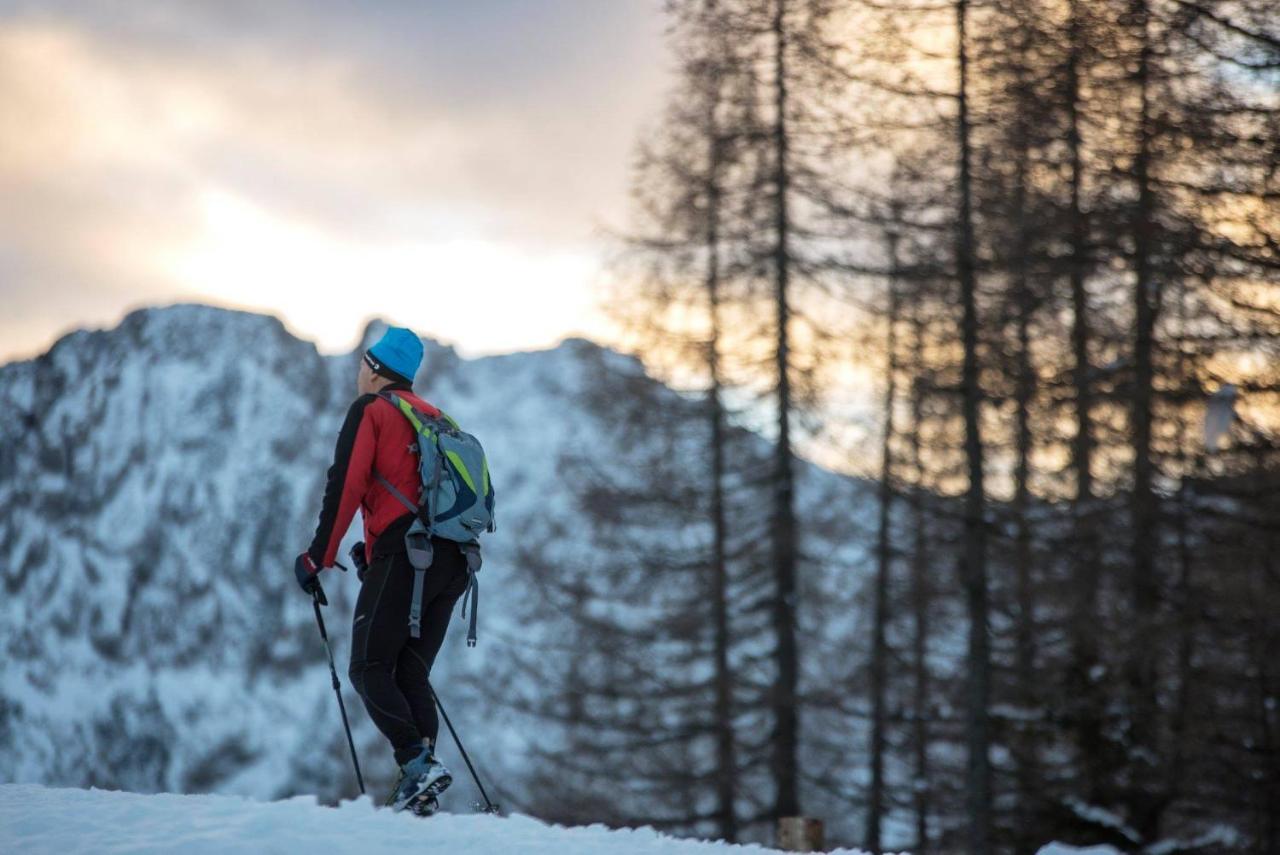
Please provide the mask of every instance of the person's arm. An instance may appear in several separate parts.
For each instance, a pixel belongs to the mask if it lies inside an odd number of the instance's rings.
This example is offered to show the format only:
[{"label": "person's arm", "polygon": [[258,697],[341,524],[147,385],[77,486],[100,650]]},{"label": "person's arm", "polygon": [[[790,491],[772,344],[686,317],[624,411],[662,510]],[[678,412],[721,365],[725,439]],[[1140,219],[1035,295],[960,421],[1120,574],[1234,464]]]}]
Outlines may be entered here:
[{"label": "person's arm", "polygon": [[333,463],[328,472],[323,501],[314,538],[306,553],[317,569],[332,566],[335,562],[338,548],[371,481],[376,437],[374,421],[368,407],[378,399],[373,395],[365,395],[357,399],[349,410],[338,437]]}]

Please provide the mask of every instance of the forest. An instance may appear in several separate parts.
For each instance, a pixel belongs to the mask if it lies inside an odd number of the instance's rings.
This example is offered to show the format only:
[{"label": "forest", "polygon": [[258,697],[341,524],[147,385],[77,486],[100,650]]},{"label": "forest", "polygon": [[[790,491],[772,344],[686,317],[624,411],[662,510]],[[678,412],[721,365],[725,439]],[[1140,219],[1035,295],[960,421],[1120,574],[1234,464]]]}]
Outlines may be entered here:
[{"label": "forest", "polygon": [[[618,324],[654,376],[682,390],[674,402],[645,377],[590,402],[624,436],[625,459],[596,460],[588,444],[559,463],[574,506],[575,530],[612,558],[600,563],[531,547],[523,557],[542,594],[528,603],[529,616],[559,626],[558,643],[510,653],[507,668],[536,675],[536,691],[493,698],[535,718],[548,735],[538,768],[537,813],[562,822],[644,823],[687,836],[767,842],[779,817],[816,816],[827,823],[828,842],[879,851],[1032,853],[1049,840],[1150,852],[1280,852],[1280,120],[1280,17],[1272,0],[666,0],[667,37],[677,76],[664,113],[636,144],[631,225],[617,237],[609,300]],[[808,460],[855,476],[858,489],[829,501],[798,500]]]}]

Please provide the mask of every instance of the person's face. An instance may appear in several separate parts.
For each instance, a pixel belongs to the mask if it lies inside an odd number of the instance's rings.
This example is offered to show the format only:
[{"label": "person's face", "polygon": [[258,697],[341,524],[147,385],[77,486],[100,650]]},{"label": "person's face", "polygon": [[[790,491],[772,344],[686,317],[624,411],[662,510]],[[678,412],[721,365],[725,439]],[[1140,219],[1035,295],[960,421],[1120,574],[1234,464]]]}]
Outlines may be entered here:
[{"label": "person's face", "polygon": [[362,359],[359,364],[360,364],[357,381],[357,387],[358,395],[370,394],[377,390],[374,388],[376,375],[366,362]]}]

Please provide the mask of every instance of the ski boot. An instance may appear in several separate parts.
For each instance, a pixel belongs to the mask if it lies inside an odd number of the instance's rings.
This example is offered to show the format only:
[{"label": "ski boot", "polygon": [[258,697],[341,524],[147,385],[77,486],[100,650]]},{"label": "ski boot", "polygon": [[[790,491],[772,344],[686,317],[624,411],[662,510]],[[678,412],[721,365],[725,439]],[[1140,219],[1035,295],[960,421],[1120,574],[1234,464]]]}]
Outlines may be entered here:
[{"label": "ski boot", "polygon": [[434,802],[436,797],[446,789],[452,782],[451,774],[445,766],[435,759],[431,747],[424,745],[419,755],[401,766],[399,778],[386,804],[396,811],[401,811],[418,800]]},{"label": "ski boot", "polygon": [[407,808],[407,811],[418,817],[430,817],[439,811],[439,803],[435,795],[431,796],[421,796],[411,801]]}]

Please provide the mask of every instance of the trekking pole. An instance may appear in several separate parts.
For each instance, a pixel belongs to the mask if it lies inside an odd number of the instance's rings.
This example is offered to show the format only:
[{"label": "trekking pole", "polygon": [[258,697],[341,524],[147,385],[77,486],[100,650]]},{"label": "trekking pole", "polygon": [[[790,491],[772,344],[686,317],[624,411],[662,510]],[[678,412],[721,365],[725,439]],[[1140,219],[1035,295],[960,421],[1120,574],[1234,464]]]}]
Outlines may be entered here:
[{"label": "trekking pole", "polygon": [[313,592],[313,604],[316,618],[321,636],[327,652],[329,666],[331,673],[333,688],[337,697],[343,724],[350,750],[360,791],[363,796],[366,792],[343,699],[341,693],[341,689],[334,662],[333,654],[321,613],[320,596],[318,592]]},{"label": "trekking pole", "polygon": [[465,762],[474,781],[486,805],[484,813],[499,814],[499,807],[491,802],[483,786],[480,781],[475,769],[450,720],[433,687],[429,685],[433,698],[447,727]]}]

